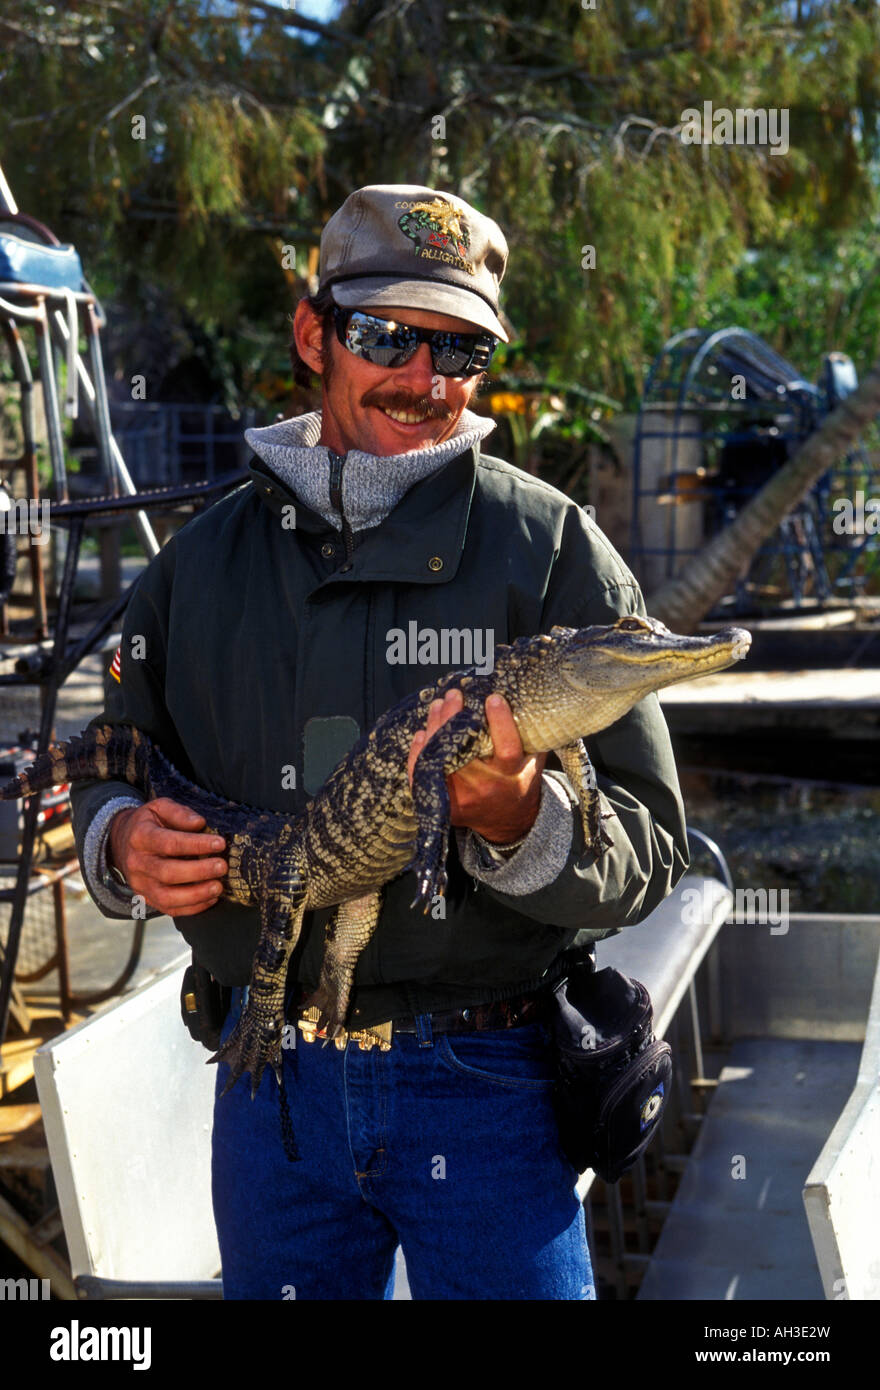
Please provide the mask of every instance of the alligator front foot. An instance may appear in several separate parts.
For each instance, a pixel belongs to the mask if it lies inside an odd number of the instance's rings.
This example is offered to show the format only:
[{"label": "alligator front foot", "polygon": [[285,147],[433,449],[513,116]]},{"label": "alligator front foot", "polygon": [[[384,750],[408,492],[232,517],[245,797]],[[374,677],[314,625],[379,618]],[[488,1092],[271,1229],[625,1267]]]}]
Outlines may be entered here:
[{"label": "alligator front foot", "polygon": [[617,815],[612,811],[602,812],[599,789],[596,774],[584,743],[579,739],[569,744],[558,747],[553,750],[559,760],[577,795],[586,845],[597,859],[615,844],[605,830],[602,822]]},{"label": "alligator front foot", "polygon": [[252,1078],[251,1093],[252,1099],[256,1096],[265,1067],[270,1064],[280,1087],[282,1082],[281,1053],[284,1013],[260,1017],[249,1005],[243,1012],[230,1036],[208,1063],[226,1062],[230,1069],[230,1076],[221,1095],[226,1095],[245,1072],[250,1072]]},{"label": "alligator front foot", "polygon": [[614,818],[615,812],[601,812],[599,798],[597,794],[593,800],[586,817],[587,825],[587,838],[589,847],[598,859],[609,849],[613,847],[614,842],[606,831],[602,822],[606,819]]},{"label": "alligator front foot", "polygon": [[448,883],[446,860],[448,845],[448,829],[435,832],[421,845],[411,866],[415,871],[417,879],[417,893],[410,906],[411,909],[422,903],[424,914],[428,912],[436,898],[444,894]]}]

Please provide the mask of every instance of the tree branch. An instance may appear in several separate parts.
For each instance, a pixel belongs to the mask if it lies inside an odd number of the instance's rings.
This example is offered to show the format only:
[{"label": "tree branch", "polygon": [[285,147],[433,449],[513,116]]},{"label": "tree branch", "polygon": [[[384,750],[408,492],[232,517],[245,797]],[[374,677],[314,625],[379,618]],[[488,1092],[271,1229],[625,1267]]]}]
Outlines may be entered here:
[{"label": "tree branch", "polygon": [[284,28],[297,28],[318,34],[333,41],[353,45],[363,44],[364,40],[337,30],[316,20],[300,15],[283,7],[267,3],[263,0],[248,0],[249,8],[261,11],[267,19],[279,20]]},{"label": "tree branch", "polygon": [[49,34],[40,34],[27,29],[23,26],[12,21],[0,17],[0,27],[38,44],[47,47],[63,46],[68,47],[80,47],[84,37],[77,37],[60,35],[56,32]]},{"label": "tree branch", "polygon": [[95,140],[99,130],[116,117],[122,110],[139,96],[145,89],[161,80],[159,74],[154,71],[112,108],[105,115],[93,128],[89,139],[88,152],[89,164],[96,182],[98,177],[94,157]]}]

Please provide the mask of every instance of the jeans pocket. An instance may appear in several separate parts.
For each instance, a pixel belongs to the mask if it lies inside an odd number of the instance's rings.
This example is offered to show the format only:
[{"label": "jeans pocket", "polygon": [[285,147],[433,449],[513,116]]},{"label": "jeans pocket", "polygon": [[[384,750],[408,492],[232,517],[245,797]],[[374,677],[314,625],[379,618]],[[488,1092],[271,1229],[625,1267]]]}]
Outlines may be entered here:
[{"label": "jeans pocket", "polygon": [[557,1079],[552,1046],[543,1027],[536,1023],[505,1030],[488,1030],[452,1035],[445,1033],[435,1036],[434,1043],[439,1060],[459,1075],[504,1088],[538,1091],[548,1091]]}]

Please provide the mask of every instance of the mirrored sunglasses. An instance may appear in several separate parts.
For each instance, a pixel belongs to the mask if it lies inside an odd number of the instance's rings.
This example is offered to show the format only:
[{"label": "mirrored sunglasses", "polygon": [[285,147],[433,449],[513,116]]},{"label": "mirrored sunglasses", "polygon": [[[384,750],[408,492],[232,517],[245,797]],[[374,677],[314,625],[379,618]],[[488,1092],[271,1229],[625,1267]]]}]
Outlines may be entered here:
[{"label": "mirrored sunglasses", "polygon": [[487,332],[471,334],[444,330],[421,329],[392,319],[384,319],[360,311],[337,307],[334,311],[337,336],[341,344],[354,354],[375,365],[392,369],[401,366],[412,358],[423,341],[429,343],[434,371],[443,376],[473,376],[489,368],[498,340],[495,336]]}]

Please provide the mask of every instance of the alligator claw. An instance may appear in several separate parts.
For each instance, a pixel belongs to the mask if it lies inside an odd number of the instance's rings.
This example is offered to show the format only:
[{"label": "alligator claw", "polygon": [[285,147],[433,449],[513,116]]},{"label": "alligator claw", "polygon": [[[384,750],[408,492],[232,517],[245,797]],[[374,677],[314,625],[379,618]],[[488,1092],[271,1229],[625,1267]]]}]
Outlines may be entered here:
[{"label": "alligator claw", "polygon": [[411,909],[416,908],[419,904],[423,904],[423,911],[426,915],[433,904],[435,898],[444,895],[448,882],[448,877],[444,868],[434,874],[427,872],[421,875],[418,881],[418,889],[415,897],[410,904]]},{"label": "alligator claw", "polygon": [[448,848],[448,832],[445,830],[434,834],[419,847],[416,855],[409,866],[415,870],[417,875],[417,893],[410,906],[411,910],[422,903],[424,913],[428,912],[435,897],[444,895],[448,882],[448,876],[446,868],[446,860]]},{"label": "alligator claw", "polygon": [[251,1015],[246,1007],[230,1036],[214,1055],[208,1059],[208,1065],[224,1061],[230,1067],[230,1076],[221,1094],[226,1095],[246,1071],[251,1073],[251,1099],[255,1098],[266,1066],[271,1065],[280,1087],[282,1082],[281,1063],[281,1029],[275,1021],[268,1029]]},{"label": "alligator claw", "polygon": [[603,824],[604,819],[616,818],[616,812],[604,812],[599,809],[598,797],[596,797],[588,809],[586,817],[586,837],[588,846],[598,859],[605,853],[607,849],[613,847],[614,841],[607,833]]}]

